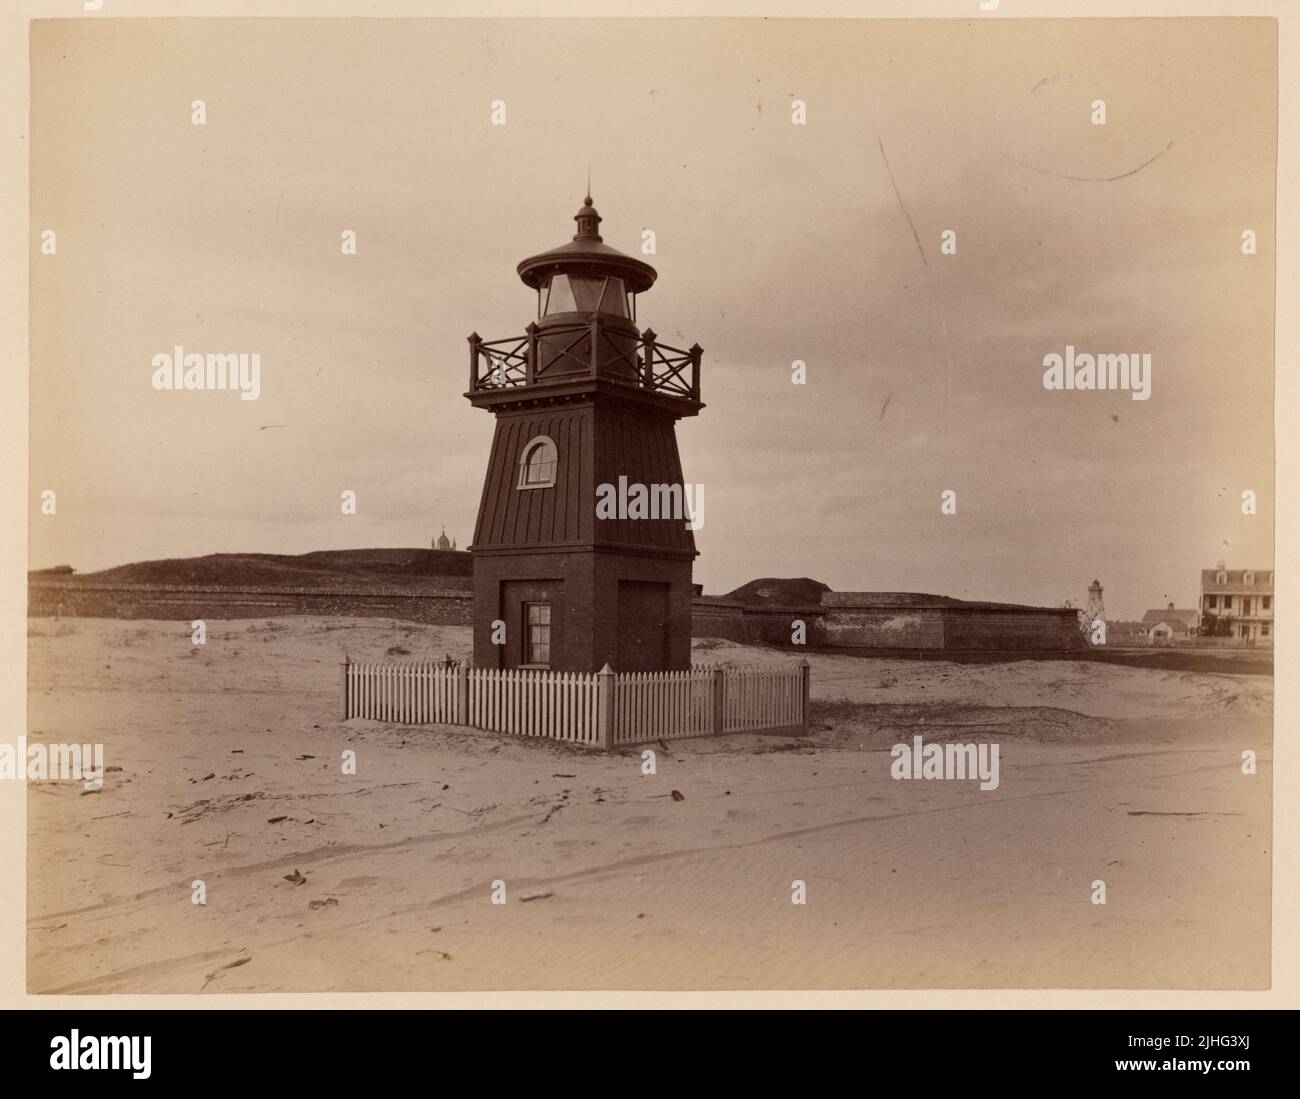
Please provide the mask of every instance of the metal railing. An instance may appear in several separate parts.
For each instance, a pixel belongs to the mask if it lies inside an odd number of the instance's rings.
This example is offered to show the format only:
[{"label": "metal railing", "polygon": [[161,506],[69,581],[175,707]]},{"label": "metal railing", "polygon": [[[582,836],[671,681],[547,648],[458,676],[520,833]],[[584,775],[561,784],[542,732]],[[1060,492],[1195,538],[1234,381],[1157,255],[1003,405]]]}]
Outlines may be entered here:
[{"label": "metal railing", "polygon": [[467,337],[470,347],[469,389],[471,393],[492,392],[584,377],[613,379],[649,391],[699,402],[702,348],[697,344],[685,350],[661,343],[651,328],[634,336],[625,328],[604,323],[599,314],[592,314],[590,321],[543,328],[532,322],[523,336],[484,341],[476,332]]}]

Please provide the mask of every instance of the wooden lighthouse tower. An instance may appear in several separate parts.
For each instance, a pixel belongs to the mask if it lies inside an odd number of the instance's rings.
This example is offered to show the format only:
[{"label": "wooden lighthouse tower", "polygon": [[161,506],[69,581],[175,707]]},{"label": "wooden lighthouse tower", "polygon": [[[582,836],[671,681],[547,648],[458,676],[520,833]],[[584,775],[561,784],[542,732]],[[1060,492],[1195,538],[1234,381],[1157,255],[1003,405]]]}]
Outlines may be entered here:
[{"label": "wooden lighthouse tower", "polygon": [[664,501],[687,498],[675,433],[676,420],[700,412],[700,347],[682,350],[661,344],[652,330],[637,331],[637,298],[654,284],[655,268],[602,242],[600,217],[587,196],[572,241],[521,261],[517,275],[537,293],[537,316],[522,336],[488,341],[471,334],[468,400],[497,418],[472,546],[474,585],[474,664],[482,668],[534,667],[589,672],[608,664],[617,672],[680,669],[690,665],[693,534],[682,514],[643,518],[636,508],[597,513],[601,486],[643,486]]}]

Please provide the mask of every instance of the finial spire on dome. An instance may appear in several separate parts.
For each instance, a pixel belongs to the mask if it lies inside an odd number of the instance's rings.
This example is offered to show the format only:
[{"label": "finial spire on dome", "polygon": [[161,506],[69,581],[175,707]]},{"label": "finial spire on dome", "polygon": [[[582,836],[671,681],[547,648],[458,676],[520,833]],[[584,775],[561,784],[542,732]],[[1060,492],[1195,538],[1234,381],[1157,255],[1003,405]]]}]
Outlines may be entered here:
[{"label": "finial spire on dome", "polygon": [[598,229],[599,223],[603,220],[594,207],[591,196],[589,192],[585,197],[583,206],[575,216],[575,220],[578,224],[578,233],[572,238],[576,241],[583,240],[603,241]]}]

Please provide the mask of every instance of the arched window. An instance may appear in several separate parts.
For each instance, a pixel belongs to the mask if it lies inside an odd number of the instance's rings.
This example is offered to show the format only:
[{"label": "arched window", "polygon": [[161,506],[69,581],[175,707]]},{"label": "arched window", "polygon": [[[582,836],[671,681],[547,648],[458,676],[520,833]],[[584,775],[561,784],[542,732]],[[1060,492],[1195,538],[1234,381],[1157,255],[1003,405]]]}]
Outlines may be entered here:
[{"label": "arched window", "polygon": [[1247,571],[1244,575],[1244,583],[1247,585],[1254,585],[1255,581],[1255,573]]},{"label": "arched window", "polygon": [[529,489],[550,487],[554,485],[557,465],[557,449],[552,439],[544,435],[539,435],[530,440],[521,451],[518,489]]},{"label": "arched window", "polygon": [[1228,580],[1227,573],[1221,571],[1216,576],[1216,585],[1223,586],[1227,584]]}]

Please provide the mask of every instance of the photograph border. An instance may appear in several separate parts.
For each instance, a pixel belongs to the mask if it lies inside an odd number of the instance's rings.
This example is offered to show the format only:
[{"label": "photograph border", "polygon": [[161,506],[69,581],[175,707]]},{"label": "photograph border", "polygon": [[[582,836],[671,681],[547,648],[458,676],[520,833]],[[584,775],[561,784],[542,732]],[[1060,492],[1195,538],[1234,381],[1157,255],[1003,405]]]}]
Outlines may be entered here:
[{"label": "photograph border", "polygon": [[[1274,0],[1256,4],[1247,16],[1230,0],[1104,0],[1100,2],[1000,0],[998,11],[982,12],[979,0],[952,2],[809,0],[805,3],[680,0],[545,3],[499,0],[489,13],[463,0],[435,4],[401,0],[284,0],[280,2],[197,0],[178,16],[170,3],[105,0],[100,12],[83,13],[83,0],[12,0],[3,13],[4,66],[0,66],[0,109],[4,124],[3,185],[5,262],[0,277],[0,325],[9,373],[0,402],[0,445],[9,458],[0,473],[13,518],[0,527],[0,696],[6,738],[14,742],[26,729],[27,696],[28,367],[29,266],[39,247],[38,227],[29,226],[29,20],[58,18],[489,18],[680,17],[914,19],[1269,17],[1277,24],[1279,123],[1275,266],[1275,400],[1276,477],[1275,558],[1282,562],[1282,606],[1300,605],[1290,562],[1299,561],[1296,519],[1279,504],[1296,497],[1298,400],[1294,365],[1300,336],[1300,259],[1281,242],[1300,240],[1300,5]],[[0,1005],[5,1009],[256,1008],[610,1008],[637,1007],[847,1008],[1118,1008],[1300,1008],[1300,800],[1278,792],[1300,787],[1300,749],[1290,732],[1298,715],[1296,635],[1283,628],[1274,650],[1272,988],[1255,992],[1060,989],[1020,990],[963,989],[743,992],[575,992],[279,993],[199,995],[29,995],[26,991],[26,783],[0,782]]]}]

